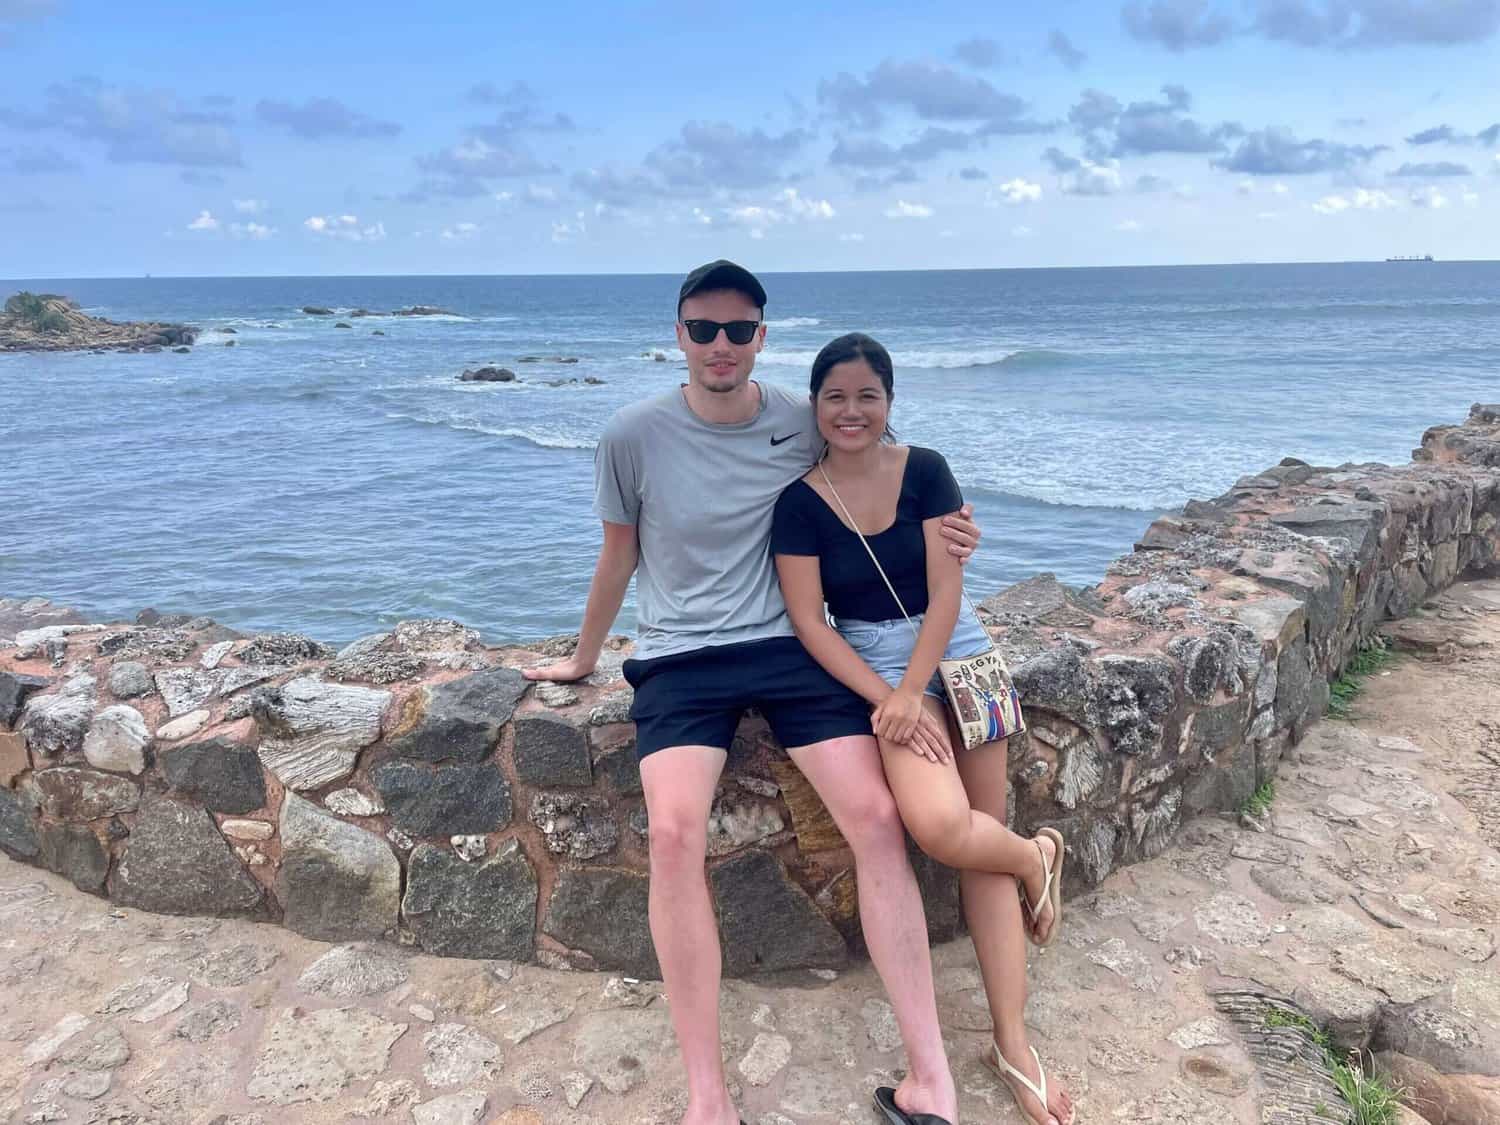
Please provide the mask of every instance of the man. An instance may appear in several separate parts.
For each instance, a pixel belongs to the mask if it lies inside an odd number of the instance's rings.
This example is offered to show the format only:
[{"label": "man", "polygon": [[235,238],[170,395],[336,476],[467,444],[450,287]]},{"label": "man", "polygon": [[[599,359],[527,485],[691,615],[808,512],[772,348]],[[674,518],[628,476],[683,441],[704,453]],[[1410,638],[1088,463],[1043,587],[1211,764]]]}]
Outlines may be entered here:
[{"label": "man", "polygon": [[[687,385],[620,410],[608,424],[596,452],[596,512],[603,521],[603,540],[574,657],[524,673],[531,679],[574,680],[591,673],[633,574],[637,572],[639,637],[623,672],[635,691],[632,713],[649,824],[650,924],[690,1089],[683,1125],[736,1125],[721,1061],[718,1002],[722,956],[705,871],[708,814],[736,725],[745,707],[759,707],[789,755],[816,789],[854,853],[864,938],[891,999],[910,1063],[910,1073],[893,1095],[898,1112],[956,1119],[956,1095],[938,1026],[923,910],[895,803],[885,782],[866,703],[822,670],[803,650],[786,615],[769,549],[773,505],[783,488],[808,470],[817,453],[817,432],[808,398],[751,380],[756,356],[764,345],[766,291],[750,271],[721,259],[692,270],[680,288],[676,334],[690,374]],[[954,553],[967,557],[979,537],[966,508],[947,530]]]}]

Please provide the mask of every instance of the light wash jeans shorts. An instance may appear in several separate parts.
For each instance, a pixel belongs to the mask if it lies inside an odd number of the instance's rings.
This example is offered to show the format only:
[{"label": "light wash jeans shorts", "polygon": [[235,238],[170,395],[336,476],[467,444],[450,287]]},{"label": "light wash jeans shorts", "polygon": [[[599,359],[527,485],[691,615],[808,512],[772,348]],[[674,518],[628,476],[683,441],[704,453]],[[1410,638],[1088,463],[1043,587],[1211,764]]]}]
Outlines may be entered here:
[{"label": "light wash jeans shorts", "polygon": [[[899,618],[876,622],[840,618],[834,620],[834,627],[860,657],[893,688],[899,686],[905,674],[916,640],[912,625],[920,632],[925,615],[914,615],[909,626],[907,619]],[[959,615],[943,659],[955,659],[978,655],[992,647],[992,641],[966,601],[960,608]],[[946,697],[940,674],[935,672],[924,692],[941,700]]]}]

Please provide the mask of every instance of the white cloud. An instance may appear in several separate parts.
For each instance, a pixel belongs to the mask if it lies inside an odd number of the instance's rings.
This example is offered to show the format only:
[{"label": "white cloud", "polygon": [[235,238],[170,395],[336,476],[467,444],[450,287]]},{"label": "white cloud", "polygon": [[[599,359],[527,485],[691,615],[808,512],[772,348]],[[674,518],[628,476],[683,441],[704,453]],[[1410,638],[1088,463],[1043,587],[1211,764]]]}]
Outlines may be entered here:
[{"label": "white cloud", "polygon": [[714,221],[712,215],[700,208],[694,205],[693,210],[694,221],[702,225],[712,226]]},{"label": "white cloud", "polygon": [[509,202],[513,199],[512,193],[508,191],[501,191],[493,193],[492,197],[495,202],[503,204]]},{"label": "white cloud", "polygon": [[1064,190],[1071,194],[1090,196],[1116,194],[1121,188],[1121,176],[1117,162],[1100,164],[1084,158],[1072,173],[1069,184]]},{"label": "white cloud", "polygon": [[1465,206],[1472,207],[1477,206],[1480,201],[1480,196],[1475,192],[1466,188],[1462,193],[1462,201]]},{"label": "white cloud", "polygon": [[1435,210],[1445,208],[1450,201],[1437,187],[1429,186],[1414,190],[1409,194],[1409,200],[1413,206]]},{"label": "white cloud", "polygon": [[1280,212],[1276,211],[1262,211],[1257,213],[1256,218],[1262,221],[1274,221],[1280,218]]},{"label": "white cloud", "polygon": [[197,217],[187,224],[187,229],[194,231],[211,231],[219,229],[219,221],[207,210],[202,210]]},{"label": "white cloud", "polygon": [[795,188],[787,187],[776,196],[789,215],[797,219],[810,220],[824,220],[834,218],[837,213],[829,201],[803,198]]},{"label": "white cloud", "polygon": [[1115,227],[1116,231],[1129,233],[1139,231],[1143,228],[1141,223],[1133,219],[1128,219],[1118,223]]},{"label": "white cloud", "polygon": [[1254,193],[1255,187],[1253,180],[1245,179],[1239,182],[1236,189],[1238,194],[1247,196]]},{"label": "white cloud", "polygon": [[1357,209],[1380,210],[1397,206],[1397,200],[1386,192],[1382,190],[1369,190],[1361,188],[1355,190],[1353,198],[1353,204]]},{"label": "white cloud", "polygon": [[1288,185],[1278,181],[1271,185],[1271,191],[1278,195],[1286,195],[1289,191]]},{"label": "white cloud", "polygon": [[1043,196],[1040,184],[1030,182],[1018,176],[997,186],[991,194],[989,201],[993,206],[996,192],[1007,204],[1019,204],[1038,201]]},{"label": "white cloud", "polygon": [[573,222],[561,221],[553,221],[551,236],[553,242],[558,243],[566,242],[583,236],[586,232],[585,215],[583,211],[577,211]]},{"label": "white cloud", "polygon": [[233,199],[234,210],[238,213],[251,215],[264,213],[270,205],[264,200],[250,198],[252,199]]},{"label": "white cloud", "polygon": [[231,223],[228,229],[231,235],[236,238],[245,238],[258,241],[270,239],[276,232],[274,228],[252,221],[251,221],[243,224],[238,222]]},{"label": "white cloud", "polygon": [[346,215],[337,216],[312,216],[304,220],[303,226],[313,233],[348,241],[379,241],[386,238],[387,233],[382,222],[378,222],[362,225],[356,215]]},{"label": "white cloud", "polygon": [[1191,200],[1196,198],[1196,191],[1192,184],[1180,184],[1173,188],[1173,195],[1177,198],[1183,200]]},{"label": "white cloud", "polygon": [[924,219],[932,217],[934,213],[932,207],[919,203],[912,203],[898,199],[895,205],[885,211],[886,217],[894,219],[903,218],[915,218]]},{"label": "white cloud", "polygon": [[844,242],[856,243],[865,241],[865,234],[857,232],[849,232],[838,235],[839,241]]},{"label": "white cloud", "polygon": [[1351,208],[1363,210],[1382,210],[1398,206],[1398,200],[1383,190],[1356,188],[1350,196],[1334,194],[1326,196],[1311,205],[1317,213],[1330,215],[1340,213]]},{"label": "white cloud", "polygon": [[481,229],[478,223],[465,221],[457,223],[450,227],[446,228],[441,232],[440,237],[446,241],[455,241],[469,239]]},{"label": "white cloud", "polygon": [[1020,238],[1026,238],[1034,235],[1034,230],[1029,226],[1023,224],[1012,227],[1010,232],[1013,237]]},{"label": "white cloud", "polygon": [[526,202],[536,204],[548,204],[557,202],[558,198],[556,190],[552,187],[544,185],[528,184],[524,194]]}]

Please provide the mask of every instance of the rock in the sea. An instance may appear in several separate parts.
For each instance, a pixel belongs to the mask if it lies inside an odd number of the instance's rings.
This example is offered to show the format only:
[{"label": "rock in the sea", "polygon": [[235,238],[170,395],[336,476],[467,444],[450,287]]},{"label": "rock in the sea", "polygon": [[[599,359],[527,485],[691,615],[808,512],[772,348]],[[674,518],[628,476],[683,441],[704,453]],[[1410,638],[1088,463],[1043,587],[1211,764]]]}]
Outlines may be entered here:
[{"label": "rock in the sea", "polygon": [[351,329],[352,325],[344,321],[340,321],[335,323],[335,328],[342,329]]},{"label": "rock in the sea", "polygon": [[305,315],[324,316],[329,316],[333,315],[333,310],[325,307],[308,305],[310,306],[303,306],[301,310]]},{"label": "rock in the sea", "polygon": [[142,795],[140,814],[109,883],[110,897],[120,904],[159,913],[224,916],[260,914],[264,892],[234,856],[209,814],[204,810],[150,793]]},{"label": "rock in the sea", "polygon": [[516,374],[508,368],[489,366],[482,366],[476,369],[465,369],[459,377],[459,381],[472,382],[511,382],[516,380]]},{"label": "rock in the sea", "polygon": [[285,926],[305,936],[332,941],[379,937],[396,924],[401,892],[401,867],[393,851],[379,836],[347,823],[289,792],[284,796],[280,824],[282,858],[275,889],[284,909]]},{"label": "rock in the sea", "polygon": [[0,351],[52,351],[112,348],[134,351],[159,351],[164,346],[187,345],[194,341],[198,329],[181,325],[161,323],[116,322],[84,314],[74,300],[55,294],[38,294],[22,291],[8,298],[0,312]]},{"label": "rock in the sea", "polygon": [[380,737],[382,714],[392,695],[387,691],[327,683],[306,675],[273,689],[261,690],[254,698],[251,711],[261,732],[260,759],[287,787],[296,790],[314,789],[352,774],[360,750]]},{"label": "rock in the sea", "polygon": [[389,759],[373,769],[369,777],[381,795],[396,826],[416,837],[493,832],[511,821],[512,803],[509,782],[493,763],[462,763],[439,765]]},{"label": "rock in the sea", "polygon": [[163,775],[174,788],[195,798],[208,808],[218,812],[241,814],[260,808],[266,804],[267,795],[260,762],[255,751],[249,747],[226,738],[212,738],[173,748],[162,753],[160,759]]},{"label": "rock in the sea", "polygon": [[402,913],[425,951],[439,955],[484,958],[529,959],[533,951],[538,888],[535,874],[519,844],[512,839],[494,856],[481,863],[467,863],[444,848],[421,844],[411,854]]},{"label": "rock in the sea", "polygon": [[398,727],[387,740],[393,756],[438,762],[453,759],[472,762],[485,758],[495,747],[501,727],[512,718],[516,704],[530,684],[516,668],[495,667],[454,680],[420,687],[407,700]]},{"label": "rock in the sea", "polygon": [[146,751],[152,740],[144,718],[135,708],[122,704],[116,704],[105,708],[95,716],[83,739],[83,753],[89,764],[103,770],[141,774],[146,766]]},{"label": "rock in the sea", "polygon": [[441,315],[450,316],[457,315],[447,310],[439,307],[422,305],[414,305],[401,309],[394,310],[388,315],[397,316],[434,316]]}]

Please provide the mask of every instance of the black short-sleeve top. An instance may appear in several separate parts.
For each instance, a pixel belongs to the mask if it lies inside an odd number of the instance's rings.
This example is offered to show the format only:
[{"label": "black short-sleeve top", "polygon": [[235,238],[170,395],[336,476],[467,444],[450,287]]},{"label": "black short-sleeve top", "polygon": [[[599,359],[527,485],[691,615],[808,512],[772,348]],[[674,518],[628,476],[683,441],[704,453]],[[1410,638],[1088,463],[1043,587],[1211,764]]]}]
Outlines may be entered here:
[{"label": "black short-sleeve top", "polygon": [[[799,479],[783,490],[773,513],[772,553],[819,558],[823,592],[830,613],[836,618],[877,621],[901,618],[902,614],[854,531],[848,528],[834,509],[806,481]],[[950,514],[962,506],[961,492],[944,458],[933,450],[911,445],[903,474],[895,521],[887,530],[865,537],[910,615],[924,613],[929,605],[923,520]]]}]

